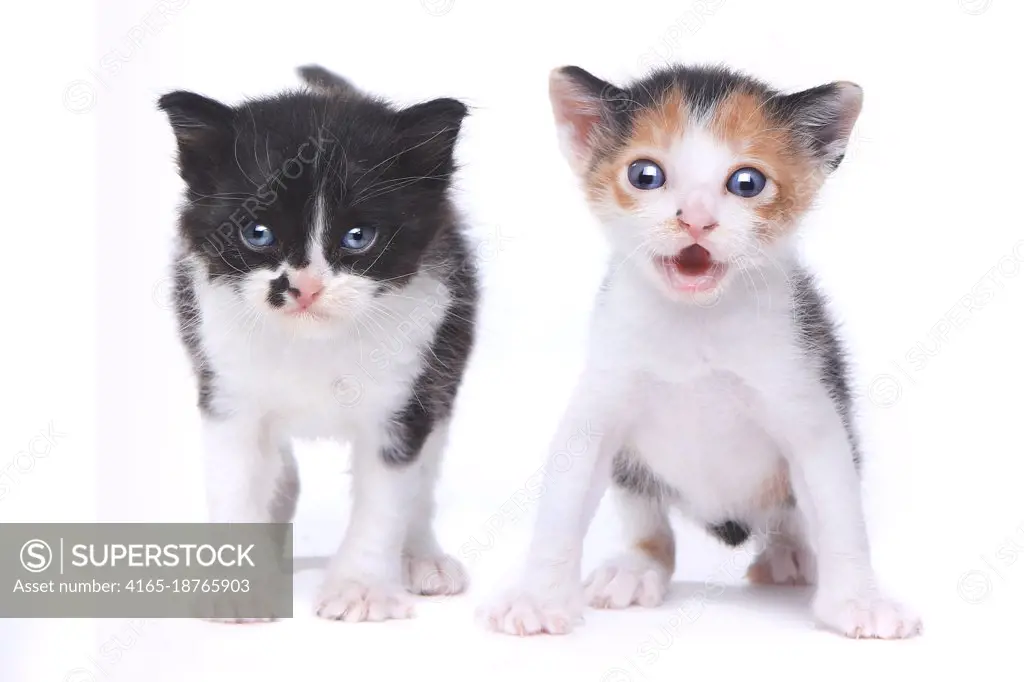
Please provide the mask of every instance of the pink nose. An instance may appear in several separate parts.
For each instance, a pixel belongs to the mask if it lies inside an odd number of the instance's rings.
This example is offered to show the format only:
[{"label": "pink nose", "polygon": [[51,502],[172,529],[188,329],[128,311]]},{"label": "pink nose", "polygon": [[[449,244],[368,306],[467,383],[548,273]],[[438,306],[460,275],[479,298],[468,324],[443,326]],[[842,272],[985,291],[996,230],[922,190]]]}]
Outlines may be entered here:
[{"label": "pink nose", "polygon": [[694,240],[698,240],[718,226],[713,213],[710,209],[711,199],[704,190],[695,190],[689,194],[681,204],[676,213],[676,217],[680,226],[687,231]]},{"label": "pink nose", "polygon": [[705,212],[684,212],[681,208],[676,215],[678,224],[695,240],[699,240],[706,234],[715,229],[718,225],[714,218],[709,214]]},{"label": "pink nose", "polygon": [[312,305],[319,297],[324,288],[323,281],[318,277],[309,274],[305,272],[299,272],[294,277],[291,292],[294,297],[297,304],[301,309],[305,309]]}]

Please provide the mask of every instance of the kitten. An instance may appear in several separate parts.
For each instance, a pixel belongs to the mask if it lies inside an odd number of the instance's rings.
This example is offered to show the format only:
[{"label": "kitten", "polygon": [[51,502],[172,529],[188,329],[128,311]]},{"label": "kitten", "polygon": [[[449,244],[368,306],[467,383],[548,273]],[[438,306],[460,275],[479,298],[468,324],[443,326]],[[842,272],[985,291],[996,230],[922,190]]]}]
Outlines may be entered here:
[{"label": "kitten", "polygon": [[191,92],[171,92],[158,100],[176,135],[179,172],[187,187],[180,214],[175,296],[180,333],[195,370],[207,468],[210,517],[214,522],[291,522],[300,488],[291,445],[292,438],[336,437],[352,443],[353,503],[350,524],[319,595],[317,613],[324,618],[357,621],[410,617],[413,611],[407,594],[455,594],[466,588],[463,566],[442,551],[433,534],[434,486],[452,409],[473,342],[478,284],[467,241],[449,196],[454,167],[453,152],[467,108],[455,99],[438,99],[402,109],[357,90],[336,74],[312,65],[298,70],[308,87],[231,106]]},{"label": "kitten", "polygon": [[[491,628],[513,634],[564,633],[572,629],[585,603],[598,608],[659,605],[665,597],[675,565],[675,542],[666,512],[675,507],[729,545],[740,545],[756,533],[764,549],[747,574],[754,583],[817,583],[813,611],[821,623],[851,637],[902,638],[919,632],[919,618],[881,593],[871,563],[859,489],[859,459],[843,353],[821,296],[800,264],[791,238],[827,176],[839,165],[862,104],[862,89],[853,83],[838,82],[787,95],[749,77],[721,68],[670,68],[620,89],[575,66],[553,71],[549,90],[563,150],[615,254],[592,319],[588,360],[550,452],[563,453],[567,442],[580,432],[595,434],[567,465],[552,454],[532,545],[518,586],[482,610]],[[627,546],[581,583],[581,543],[596,508],[610,482],[629,537]]]}]

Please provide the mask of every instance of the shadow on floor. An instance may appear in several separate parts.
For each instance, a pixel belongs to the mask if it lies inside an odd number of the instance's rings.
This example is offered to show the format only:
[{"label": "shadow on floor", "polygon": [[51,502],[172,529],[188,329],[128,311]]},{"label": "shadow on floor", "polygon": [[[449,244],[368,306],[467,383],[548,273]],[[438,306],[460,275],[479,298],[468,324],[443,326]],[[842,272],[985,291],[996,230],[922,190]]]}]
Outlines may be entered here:
[{"label": "shadow on floor", "polygon": [[731,606],[788,616],[805,617],[813,594],[813,587],[773,586],[742,584],[727,584],[711,582],[685,582],[672,582],[667,598],[660,608],[678,610],[685,613],[689,609],[699,609],[711,604]]},{"label": "shadow on floor", "polygon": [[[672,583],[665,601],[657,610],[678,613],[681,618],[695,620],[709,607],[724,606],[792,619],[804,620],[808,617],[810,601],[814,588],[806,587],[750,585],[746,583],[723,583],[710,581],[705,582],[689,581],[677,581]],[[324,556],[301,556],[294,559],[293,572],[297,573],[310,570],[324,570],[331,558]]]}]

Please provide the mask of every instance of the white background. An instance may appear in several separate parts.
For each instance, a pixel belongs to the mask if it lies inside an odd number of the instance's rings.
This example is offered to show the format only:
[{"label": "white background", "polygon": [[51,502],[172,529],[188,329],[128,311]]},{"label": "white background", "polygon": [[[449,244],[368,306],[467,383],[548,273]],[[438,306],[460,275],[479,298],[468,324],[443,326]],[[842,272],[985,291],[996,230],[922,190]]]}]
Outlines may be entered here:
[{"label": "white background", "polygon": [[[462,392],[439,495],[441,540],[471,568],[473,591],[457,600],[421,603],[416,621],[363,625],[319,622],[310,613],[316,569],[296,577],[296,619],[274,625],[232,628],[197,622],[0,621],[0,678],[18,680],[338,679],[434,673],[452,678],[547,676],[611,681],[679,678],[689,674],[859,677],[863,671],[983,673],[1010,660],[1024,630],[1024,505],[1020,407],[1024,240],[1019,93],[1021,6],[1012,0],[921,0],[901,3],[737,0],[617,2],[311,1],[266,4],[199,0],[110,0],[98,11],[37,5],[37,19],[5,22],[5,304],[0,521],[164,521],[200,519],[202,495],[193,384],[166,303],[169,250],[180,187],[173,165],[173,137],[154,100],[169,89],[188,88],[229,102],[294,86],[294,67],[315,61],[403,104],[439,96],[459,96],[474,108],[461,140],[460,202],[481,241],[486,280],[480,341]],[[678,582],[670,601],[657,611],[588,612],[586,625],[567,638],[519,640],[486,634],[471,621],[473,608],[515,563],[529,530],[532,499],[521,509],[506,504],[537,468],[579,366],[587,312],[603,269],[604,247],[557,150],[546,92],[549,69],[573,63],[615,82],[665,60],[726,62],[791,90],[845,78],[865,87],[865,105],[847,157],[806,226],[806,258],[829,292],[854,358],[866,462],[864,493],[877,567],[894,593],[922,610],[926,636],[905,643],[853,642],[813,629],[802,591],[754,592],[701,586],[740,583],[750,550],[727,551],[680,521]],[[346,451],[320,442],[300,451],[304,490],[296,523],[299,554],[322,556],[334,550],[347,519]],[[617,541],[615,519],[602,508],[587,541],[587,568]],[[21,456],[38,432],[57,434],[45,451]],[[112,636],[127,645],[117,662],[98,654]],[[654,641],[665,647],[653,662],[639,653]],[[474,540],[491,548],[479,555],[466,549]]]}]

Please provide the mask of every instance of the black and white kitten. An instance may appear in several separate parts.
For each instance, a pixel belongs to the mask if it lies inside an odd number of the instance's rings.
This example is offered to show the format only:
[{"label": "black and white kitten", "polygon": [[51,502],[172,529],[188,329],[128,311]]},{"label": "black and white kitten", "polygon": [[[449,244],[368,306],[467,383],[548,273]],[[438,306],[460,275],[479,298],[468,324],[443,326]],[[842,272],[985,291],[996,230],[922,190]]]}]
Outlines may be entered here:
[{"label": "black and white kitten", "polygon": [[353,504],[350,523],[318,598],[317,613],[324,618],[359,621],[410,617],[413,611],[407,594],[455,594],[466,588],[464,568],[441,550],[432,531],[433,491],[453,405],[473,343],[478,278],[449,195],[454,165],[453,152],[467,107],[448,97],[401,109],[359,91],[336,75],[314,65],[298,70],[308,87],[231,107],[193,92],[175,91],[159,98],[177,139],[179,172],[187,187],[180,215],[175,295],[181,337],[191,357],[197,379],[207,471],[210,517],[213,522],[291,522],[299,489],[291,439],[331,437],[352,442]]}]

